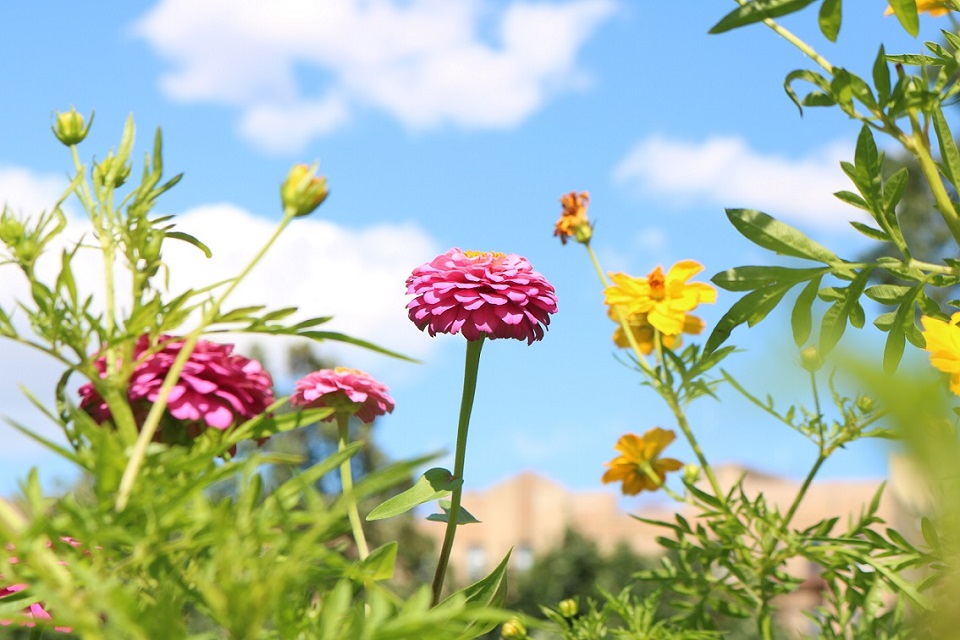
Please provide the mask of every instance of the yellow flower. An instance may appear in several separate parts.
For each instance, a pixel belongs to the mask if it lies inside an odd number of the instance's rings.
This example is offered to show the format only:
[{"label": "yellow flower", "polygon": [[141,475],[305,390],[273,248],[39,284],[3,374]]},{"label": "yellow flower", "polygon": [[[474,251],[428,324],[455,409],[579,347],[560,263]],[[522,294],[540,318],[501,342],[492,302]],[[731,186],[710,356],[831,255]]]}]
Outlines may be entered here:
[{"label": "yellow flower", "polygon": [[[679,470],[683,466],[680,461],[670,458],[657,458],[660,454],[675,438],[675,432],[655,427],[645,433],[642,437],[634,434],[625,434],[618,441],[614,448],[622,454],[606,464],[609,468],[602,477],[602,483],[622,482],[622,493],[626,495],[635,495],[644,490],[655,491],[664,483],[667,472]],[[660,482],[655,482],[651,475],[658,477]]]},{"label": "yellow flower", "polygon": [[555,226],[554,237],[560,237],[562,244],[566,244],[567,238],[574,237],[577,242],[585,243],[589,241],[592,235],[592,226],[586,213],[589,202],[589,192],[583,192],[579,193],[571,192],[560,198],[563,209],[561,215]]},{"label": "yellow flower", "polygon": [[[917,9],[918,13],[927,13],[933,17],[942,16],[953,10],[949,4],[940,0],[916,0]],[[893,15],[894,11],[889,5],[885,12],[885,15]]]},{"label": "yellow flower", "polygon": [[660,265],[645,278],[635,278],[623,273],[610,274],[614,284],[604,290],[606,305],[619,305],[628,316],[647,314],[647,322],[666,335],[678,335],[683,332],[688,313],[702,303],[712,303],[716,301],[717,291],[706,283],[686,282],[692,277],[703,270],[703,266],[692,260],[685,260],[674,264],[665,276]]},{"label": "yellow flower", "polygon": [[924,328],[923,335],[926,342],[925,349],[930,352],[931,364],[939,370],[950,374],[950,388],[953,393],[960,395],[960,325],[960,312],[953,314],[949,323],[929,316],[921,316],[921,322]]},{"label": "yellow flower", "polygon": [[[655,328],[649,322],[646,314],[626,315],[626,322],[633,334],[634,339],[641,352],[645,355],[651,354],[655,347]],[[700,334],[705,326],[704,321],[696,316],[686,314],[684,320],[683,333],[694,335]],[[680,335],[661,334],[661,339],[664,347],[673,350],[680,346],[682,342]],[[622,327],[618,325],[613,335],[613,340],[618,347],[627,349],[631,346],[627,339]],[[614,307],[609,307],[608,312],[609,317],[618,323]]]}]

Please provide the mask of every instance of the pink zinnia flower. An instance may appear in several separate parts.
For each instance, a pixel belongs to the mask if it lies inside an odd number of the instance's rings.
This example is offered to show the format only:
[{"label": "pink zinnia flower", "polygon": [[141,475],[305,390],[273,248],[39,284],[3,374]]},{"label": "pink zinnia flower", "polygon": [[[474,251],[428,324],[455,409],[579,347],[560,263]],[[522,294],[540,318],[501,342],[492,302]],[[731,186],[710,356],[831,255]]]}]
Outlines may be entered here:
[{"label": "pink zinnia flower", "polygon": [[[172,417],[196,428],[210,427],[224,431],[235,423],[261,414],[273,402],[272,379],[259,362],[234,353],[232,345],[199,340],[191,353],[178,381],[169,395],[167,410]],[[160,336],[161,350],[148,356],[137,364],[128,384],[128,397],[136,415],[142,415],[157,398],[161,386],[185,341],[168,336]],[[109,408],[91,382],[79,388],[81,399],[80,406],[100,422],[111,419]],[[138,361],[150,347],[148,335],[142,335],[133,352]],[[104,377],[106,369],[106,356],[96,360],[95,366]]]},{"label": "pink zinnia flower", "polygon": [[515,254],[476,252],[453,248],[428,263],[416,268],[407,280],[407,293],[417,296],[407,305],[410,319],[422,330],[426,329],[432,337],[439,333],[461,333],[469,340],[477,340],[483,337],[525,340],[529,343],[542,339],[550,315],[557,312],[557,300],[554,287],[524,258]]},{"label": "pink zinnia flower", "polygon": [[[51,620],[52,617],[43,604],[37,602],[26,606],[23,610],[23,615],[44,624]],[[29,585],[22,583],[0,586],[0,599],[28,588]],[[61,540],[74,547],[79,546],[79,542],[69,537],[62,537]],[[58,626],[54,626],[55,631],[68,633],[72,631],[72,627]],[[29,620],[21,621],[19,626],[30,627],[34,627],[36,623]],[[0,619],[0,626],[8,626],[14,622],[7,619]],[[10,564],[16,564],[20,561],[15,557],[9,557]],[[48,542],[46,547],[53,548],[52,543]],[[64,562],[59,562],[59,564],[67,564]],[[9,549],[13,548],[8,546]]]},{"label": "pink zinnia flower", "polygon": [[[338,367],[334,369],[319,370],[305,376],[296,382],[294,392],[290,399],[291,406],[311,408],[329,407],[338,410],[349,410],[364,423],[371,423],[377,417],[393,411],[395,404],[386,386],[364,372],[348,368]],[[333,420],[332,416],[326,420]]]}]

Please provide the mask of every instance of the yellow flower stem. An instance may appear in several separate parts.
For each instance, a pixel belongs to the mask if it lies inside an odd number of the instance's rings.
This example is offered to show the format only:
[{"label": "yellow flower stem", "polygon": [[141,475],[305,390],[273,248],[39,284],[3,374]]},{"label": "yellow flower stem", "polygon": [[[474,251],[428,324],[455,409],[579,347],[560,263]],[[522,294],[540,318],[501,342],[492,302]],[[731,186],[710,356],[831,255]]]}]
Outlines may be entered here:
[{"label": "yellow flower stem", "polygon": [[[480,358],[484,337],[477,340],[471,340],[467,342],[464,380],[460,410],[455,455],[455,460],[453,478],[463,480],[466,447],[469,424],[476,388]],[[451,492],[451,504],[448,514],[445,533],[432,586],[432,604],[437,605],[441,597],[443,586],[458,523],[461,503],[463,482]]]},{"label": "yellow flower stem", "polygon": [[[356,498],[353,494],[352,464],[352,457],[341,463],[340,469],[342,488],[342,493],[348,503],[348,515],[354,537],[358,550],[359,559],[364,560],[369,556],[369,549],[361,523]],[[349,437],[349,426],[350,414],[339,410],[336,414],[338,430],[338,451],[344,451],[348,443]]]},{"label": "yellow flower stem", "polygon": [[[647,374],[652,376],[654,373],[646,359],[637,342],[633,332],[628,324],[626,315],[618,305],[612,305],[612,308],[623,333],[628,343],[635,354],[639,365]],[[586,248],[596,272],[604,288],[611,286],[590,243],[584,242],[585,249]]]},{"label": "yellow flower stem", "polygon": [[135,481],[146,455],[146,451],[156,432],[163,414],[166,409],[169,396],[179,379],[180,375],[200,336],[211,323],[215,321],[219,314],[221,306],[226,299],[262,258],[295,216],[296,212],[292,208],[286,207],[283,217],[272,235],[235,279],[233,279],[218,299],[211,303],[197,327],[185,337],[183,345],[173,363],[144,422],[120,481],[115,507],[116,511],[122,511],[128,503]]},{"label": "yellow flower stem", "polygon": [[[699,463],[710,483],[716,497],[725,505],[726,499],[714,474],[688,423],[672,386],[657,385],[674,415],[680,428],[698,459]],[[613,306],[618,322],[642,369],[652,380],[657,381],[657,376],[640,349],[623,313],[617,305]],[[609,286],[609,282],[590,243],[586,241],[585,246],[600,280],[604,287]],[[655,341],[658,347],[658,357],[662,359],[662,346],[658,336]]]}]

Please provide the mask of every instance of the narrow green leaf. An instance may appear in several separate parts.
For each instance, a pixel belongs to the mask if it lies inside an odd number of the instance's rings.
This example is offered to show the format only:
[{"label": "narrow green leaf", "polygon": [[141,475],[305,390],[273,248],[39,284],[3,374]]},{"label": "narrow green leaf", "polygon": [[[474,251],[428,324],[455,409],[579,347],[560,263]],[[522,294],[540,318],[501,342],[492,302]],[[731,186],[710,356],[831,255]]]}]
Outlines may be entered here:
[{"label": "narrow green leaf", "polygon": [[821,280],[821,276],[817,276],[809,282],[801,292],[796,301],[791,316],[791,323],[793,335],[795,343],[798,347],[803,345],[809,337],[812,325],[812,306],[816,298]]},{"label": "narrow green leaf", "polygon": [[865,200],[859,195],[849,191],[844,190],[844,191],[835,192],[833,195],[844,202],[858,208],[869,211],[870,209]]},{"label": "narrow green leaf", "polygon": [[799,282],[820,274],[826,273],[824,268],[795,269],[776,266],[743,266],[726,270],[713,276],[710,280],[719,287],[731,291],[746,291],[758,289],[776,283]]},{"label": "narrow green leaf", "polygon": [[815,0],[755,0],[739,7],[725,16],[715,25],[710,29],[709,34],[717,34],[758,22],[768,18],[780,17],[800,10],[811,4]]},{"label": "narrow green leaf", "polygon": [[854,165],[859,179],[857,183],[866,202],[872,206],[879,201],[882,165],[881,158],[870,128],[865,125],[861,129],[856,145]]},{"label": "narrow green leaf", "polygon": [[955,189],[960,187],[960,154],[941,107],[938,103],[933,110],[933,121],[939,144],[942,165],[945,171],[946,176]]},{"label": "narrow green leaf", "polygon": [[166,231],[164,234],[165,238],[169,238],[182,241],[195,247],[200,250],[208,259],[212,257],[212,252],[203,242],[191,235],[182,232],[174,231]]},{"label": "narrow green leaf", "polygon": [[845,331],[846,325],[852,313],[858,314],[857,322],[861,321],[862,308],[857,311],[853,311],[859,304],[859,300],[871,271],[870,269],[865,269],[859,273],[851,284],[844,289],[844,299],[836,302],[825,313],[821,323],[819,346],[822,355],[827,355],[839,341]]},{"label": "narrow green leaf", "polygon": [[836,255],[795,228],[759,211],[746,209],[727,209],[726,213],[731,222],[739,232],[757,245],[780,254],[818,261],[828,264],[842,262]]},{"label": "narrow green leaf", "polygon": [[940,548],[940,538],[935,526],[931,520],[927,517],[921,517],[921,532],[924,540],[930,549],[935,552],[938,552]]},{"label": "narrow green leaf", "polygon": [[911,36],[916,37],[919,32],[919,21],[916,3],[916,0],[888,0],[889,4],[903,27]]},{"label": "narrow green leaf", "polygon": [[888,305],[899,304],[904,298],[905,294],[912,289],[911,287],[899,285],[876,285],[865,289],[864,294],[869,298],[882,304]]},{"label": "narrow green leaf", "polygon": [[493,607],[499,607],[503,605],[507,590],[507,568],[511,552],[508,552],[492,573],[477,582],[451,595],[445,601],[459,594],[464,596],[467,602],[474,605]]},{"label": "narrow green leaf", "polygon": [[369,521],[384,519],[401,514],[421,504],[444,497],[462,484],[464,480],[454,478],[451,472],[443,468],[431,468],[424,473],[411,488],[385,501],[370,512],[365,519]]},{"label": "narrow green leaf", "polygon": [[768,286],[749,293],[733,304],[723,317],[717,323],[704,346],[703,355],[707,356],[711,354],[728,339],[733,330],[738,326],[745,323],[752,327],[759,322],[774,309],[794,283],[787,283]]},{"label": "narrow green leaf", "polygon": [[858,231],[869,238],[882,242],[891,242],[890,236],[886,232],[856,221],[850,221],[850,224]]},{"label": "narrow green leaf", "polygon": [[881,44],[873,66],[872,73],[875,88],[876,88],[880,105],[882,106],[886,104],[890,96],[891,87],[889,67],[887,63],[884,46]]},{"label": "narrow green leaf", "polygon": [[[427,516],[426,520],[446,523],[449,520],[451,503],[449,500],[440,500],[439,503],[442,513],[434,513]],[[460,525],[479,523],[481,522],[461,505],[458,510],[458,517],[457,524]]]},{"label": "narrow green leaf", "polygon": [[842,4],[841,0],[824,0],[819,13],[819,23],[821,31],[827,39],[835,43],[841,26],[842,14]]},{"label": "narrow green leaf", "polygon": [[371,552],[367,558],[359,562],[356,568],[360,575],[376,581],[388,580],[392,578],[394,573],[398,549],[398,541],[391,541],[384,545],[379,547]]}]

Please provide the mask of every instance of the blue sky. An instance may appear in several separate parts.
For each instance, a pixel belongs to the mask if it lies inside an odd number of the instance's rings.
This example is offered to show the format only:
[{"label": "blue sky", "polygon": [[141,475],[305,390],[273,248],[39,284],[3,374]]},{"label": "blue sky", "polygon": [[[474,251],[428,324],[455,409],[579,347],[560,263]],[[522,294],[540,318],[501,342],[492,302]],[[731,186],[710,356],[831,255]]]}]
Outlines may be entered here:
[{"label": "blue sky", "polygon": [[[158,205],[214,248],[214,260],[170,250],[174,288],[209,283],[235,272],[279,216],[278,185],[293,162],[319,160],[332,194],[315,216],[298,222],[233,302],[302,307],[304,315],[336,315],[333,327],[411,354],[424,362],[416,366],[337,346],[321,352],[368,371],[391,386],[398,409],[378,424],[377,441],[395,458],[453,448],[464,348],[462,337],[421,335],[405,317],[404,281],[411,269],[450,247],[520,253],[555,284],[561,307],[542,343],[496,342],[485,345],[465,476],[470,487],[485,487],[524,469],[534,469],[576,488],[595,488],[619,434],[673,424],[657,399],[615,357],[600,289],[583,250],[550,237],[563,192],[589,190],[596,248],[606,268],[642,275],[657,265],[694,257],[707,267],[702,279],[731,266],[771,261],[728,226],[723,207],[756,207],[791,222],[843,255],[854,256],[864,245],[844,222],[852,212],[829,194],[847,186],[837,161],[849,158],[858,127],[836,110],[808,110],[802,119],[781,88],[786,72],[813,64],[762,25],[715,37],[706,34],[733,2],[638,3],[621,0],[326,0],[122,2],[99,12],[82,3],[3,3],[0,80],[8,91],[0,106],[0,199],[24,213],[52,205],[71,168],[68,154],[49,132],[53,110],[97,111],[91,134],[80,150],[86,162],[116,145],[127,113],[137,118],[140,154],[147,150],[156,126],[164,128],[165,166],[186,176]],[[815,451],[732,399],[695,405],[691,419],[709,457],[796,476],[807,470]],[[845,23],[837,45],[820,37],[813,8],[785,21],[833,62],[867,76],[880,41],[892,52],[914,52],[942,26],[924,17],[920,40],[907,37],[879,0],[845,3]],[[763,393],[784,394],[785,401],[807,400],[799,385],[787,320],[781,313],[753,331],[737,330],[733,341],[744,349],[728,365]],[[28,409],[17,384],[48,400],[57,371],[52,364],[9,343],[1,343],[0,393],[4,414],[50,432]],[[11,491],[32,465],[50,482],[70,471],[5,425],[0,425],[0,493]],[[831,477],[877,477],[885,472],[884,448],[865,442],[843,450],[824,472]],[[0,301],[5,305],[23,289],[12,270],[0,268]],[[702,314],[711,325],[735,298],[721,291],[718,305]],[[266,363],[281,379],[281,345],[273,345]],[[854,338],[881,356],[874,335]],[[676,444],[675,457],[693,457]]]}]

